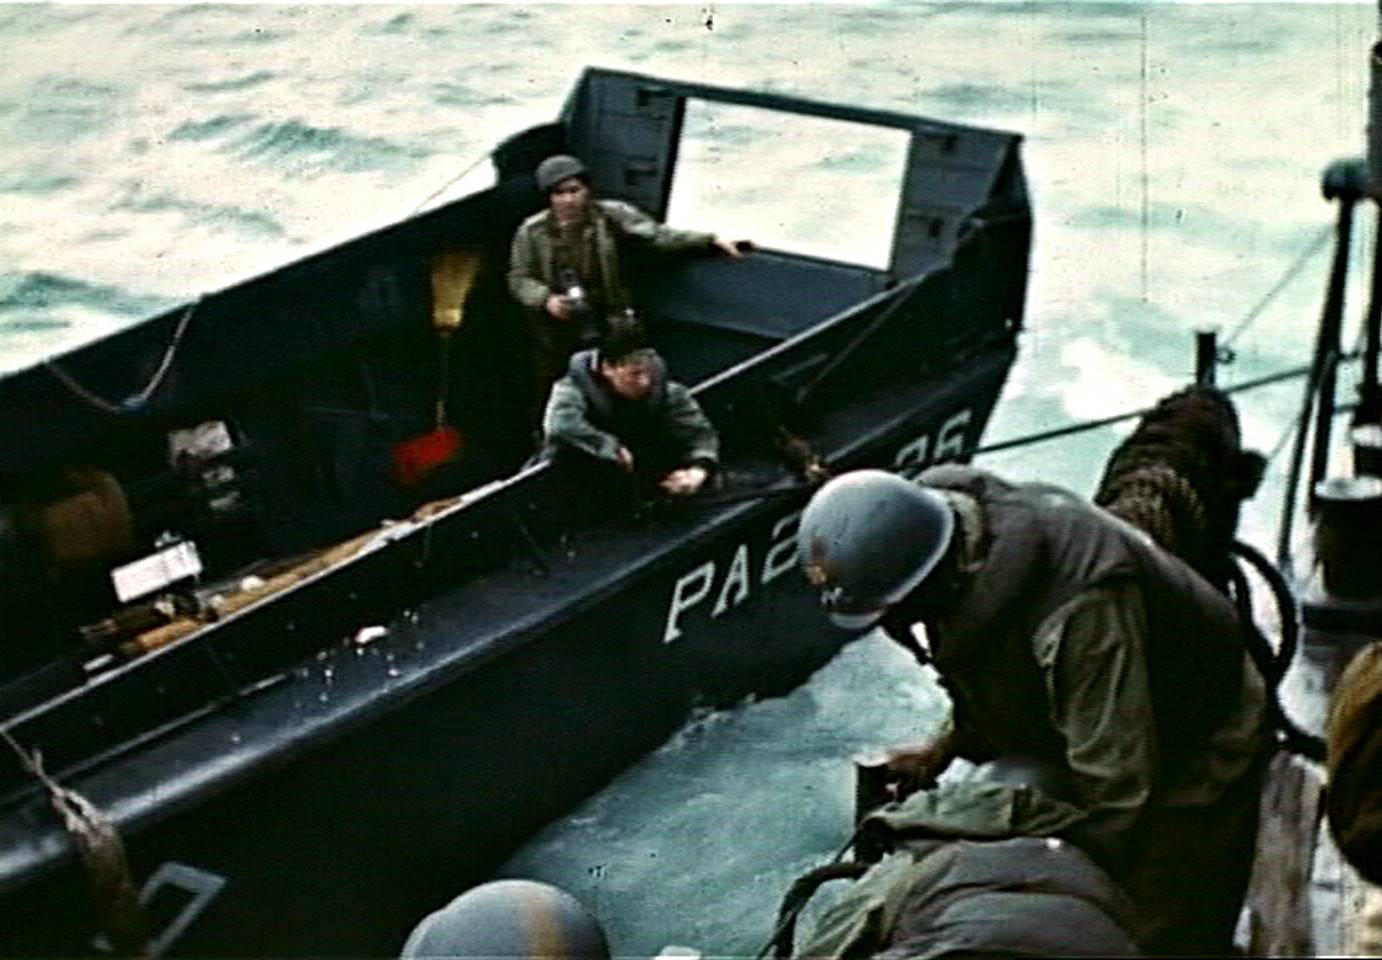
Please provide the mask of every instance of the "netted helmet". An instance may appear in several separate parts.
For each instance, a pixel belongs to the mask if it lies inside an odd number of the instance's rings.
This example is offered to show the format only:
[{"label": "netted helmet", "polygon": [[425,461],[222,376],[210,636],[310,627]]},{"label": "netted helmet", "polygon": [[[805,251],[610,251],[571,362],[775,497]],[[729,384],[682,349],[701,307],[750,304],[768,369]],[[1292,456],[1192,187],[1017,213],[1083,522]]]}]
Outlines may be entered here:
[{"label": "netted helmet", "polygon": [[597,922],[573,896],[549,884],[526,880],[510,879],[489,882],[466,891],[441,909],[424,918],[410,934],[400,954],[403,960],[465,957],[510,958],[584,958],[609,960],[607,941]]},{"label": "netted helmet", "polygon": [[821,603],[838,627],[860,631],[874,625],[888,609],[922,583],[940,561],[950,543],[956,521],[943,495],[886,471],[869,469],[850,472],[830,480],[815,493],[802,515],[798,530],[799,557],[808,580],[821,590]]},{"label": "netted helmet", "polygon": [[559,183],[571,177],[584,177],[588,174],[585,165],[576,157],[564,154],[546,157],[537,167],[535,173],[536,184],[543,193],[548,193]]}]

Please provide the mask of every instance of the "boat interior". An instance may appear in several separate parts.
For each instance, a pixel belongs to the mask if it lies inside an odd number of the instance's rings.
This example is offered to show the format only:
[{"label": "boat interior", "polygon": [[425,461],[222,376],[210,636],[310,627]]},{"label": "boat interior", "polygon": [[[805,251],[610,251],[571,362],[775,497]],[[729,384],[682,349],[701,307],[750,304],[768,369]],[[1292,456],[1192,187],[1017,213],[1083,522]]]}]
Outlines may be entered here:
[{"label": "boat interior", "polygon": [[[531,320],[508,295],[508,247],[517,224],[544,204],[529,175],[541,158],[565,150],[585,158],[596,194],[622,198],[677,226],[715,226],[716,163],[763,163],[766,185],[782,175],[767,162],[783,145],[803,142],[773,119],[779,114],[865,136],[850,158],[866,175],[840,178],[807,155],[792,172],[817,196],[836,194],[852,209],[869,204],[877,215],[863,238],[834,236],[828,210],[786,226],[756,212],[782,236],[745,236],[757,246],[744,260],[663,257],[632,265],[643,319],[675,378],[696,386],[733,462],[773,461],[784,423],[810,433],[838,390],[885,392],[930,367],[939,377],[961,352],[1010,337],[1021,321],[1023,284],[989,279],[1004,258],[1026,258],[1029,215],[1015,136],[893,114],[593,70],[584,74],[557,122],[527,130],[495,148],[494,185],[381,230],[235,285],[0,380],[0,637],[0,717],[14,716],[54,688],[32,678],[59,660],[65,685],[93,664],[107,666],[118,643],[190,613],[218,586],[271,583],[286,570],[331,559],[333,546],[439,503],[454,509],[462,496],[520,472],[534,451],[542,401],[533,373]],[[399,477],[399,447],[438,429],[438,410],[460,438],[456,452],[421,476]],[[439,295],[459,291],[461,324],[445,336],[432,323]],[[540,540],[567,521],[558,504],[538,497],[534,533]],[[542,490],[541,467],[525,471],[534,490]],[[969,282],[950,285],[946,276],[964,266]],[[685,179],[700,192],[675,189]]]}]

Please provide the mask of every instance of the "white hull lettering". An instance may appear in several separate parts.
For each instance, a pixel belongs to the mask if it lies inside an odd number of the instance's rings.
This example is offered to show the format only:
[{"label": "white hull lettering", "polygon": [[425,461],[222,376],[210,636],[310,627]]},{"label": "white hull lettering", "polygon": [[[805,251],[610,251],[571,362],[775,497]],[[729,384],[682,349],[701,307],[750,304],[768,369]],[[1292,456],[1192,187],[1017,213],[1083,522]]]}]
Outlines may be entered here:
[{"label": "white hull lettering", "polygon": [[714,579],[715,565],[714,561],[707,561],[677,580],[666,619],[663,642],[670,643],[680,638],[682,634],[678,622],[682,613],[704,600],[711,588]]},{"label": "white hull lettering", "polygon": [[756,587],[765,586],[796,566],[796,527],[801,511],[795,511],[775,521],[766,545],[758,545],[751,541],[741,542],[734,549],[726,563],[708,560],[679,577],[673,587],[664,627],[663,643],[671,643],[683,637],[682,616],[707,601],[718,582],[715,602],[709,613],[710,618],[719,618],[748,599],[756,586],[750,572],[754,570],[754,557],[761,553],[763,558]]},{"label": "white hull lettering", "polygon": [[762,569],[761,584],[766,585],[789,570],[796,568],[798,561],[798,551],[796,537],[796,529],[802,511],[795,511],[778,520],[773,528],[771,536],[772,544],[766,554]]},{"label": "white hull lettering", "polygon": [[718,617],[725,613],[731,605],[739,605],[748,595],[750,590],[748,573],[749,569],[749,549],[747,543],[742,543],[735,552],[729,570],[721,587],[715,606],[712,611],[711,617]]},{"label": "white hull lettering", "polygon": [[[180,906],[177,913],[171,917],[161,931],[150,931],[146,956],[155,960],[163,955],[197,918],[211,905],[227,882],[225,877],[211,872],[169,860],[161,864],[144,884],[138,895],[139,904],[147,910],[168,891],[172,902]],[[103,953],[113,953],[112,946],[103,934],[93,940],[93,946]]]},{"label": "white hull lettering", "polygon": [[921,434],[900,448],[894,458],[894,470],[905,477],[914,477],[927,467],[934,464],[958,459],[963,456],[966,450],[967,429],[973,420],[973,411],[969,408],[964,408],[951,416],[941,424],[938,430]]}]

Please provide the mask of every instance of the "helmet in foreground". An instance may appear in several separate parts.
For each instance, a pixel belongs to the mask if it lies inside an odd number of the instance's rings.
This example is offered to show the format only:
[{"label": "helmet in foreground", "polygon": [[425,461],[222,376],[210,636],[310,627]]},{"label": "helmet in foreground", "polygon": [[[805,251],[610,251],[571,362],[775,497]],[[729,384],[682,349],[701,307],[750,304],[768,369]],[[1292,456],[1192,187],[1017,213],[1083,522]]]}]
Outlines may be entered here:
[{"label": "helmet in foreground", "polygon": [[441,909],[425,917],[410,934],[401,952],[403,960],[464,957],[513,958],[585,958],[607,960],[610,956],[606,940],[597,922],[574,897],[554,886],[529,880],[512,879],[489,882],[466,891]]},{"label": "helmet in foreground", "polygon": [[556,185],[569,178],[587,176],[586,166],[577,158],[565,153],[546,157],[537,167],[534,175],[538,188],[544,193],[549,193]]},{"label": "helmet in foreground", "polygon": [[873,626],[889,608],[917,587],[935,568],[951,542],[955,521],[948,503],[939,493],[882,470],[857,470],[832,479],[816,492],[804,511],[798,529],[799,556],[807,579],[821,591],[821,604],[839,627],[860,630]]}]

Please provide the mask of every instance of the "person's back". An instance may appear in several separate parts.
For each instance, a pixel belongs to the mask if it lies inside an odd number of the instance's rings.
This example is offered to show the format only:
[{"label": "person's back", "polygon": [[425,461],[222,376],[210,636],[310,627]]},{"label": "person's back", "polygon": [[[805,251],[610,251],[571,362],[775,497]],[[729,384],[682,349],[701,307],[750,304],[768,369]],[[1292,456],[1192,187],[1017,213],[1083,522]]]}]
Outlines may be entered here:
[{"label": "person's back", "polygon": [[[831,615],[852,614],[883,626],[889,635],[934,666],[951,697],[949,724],[928,741],[891,753],[889,772],[911,784],[936,775],[956,756],[978,762],[1001,753],[1019,753],[1061,763],[1070,771],[1085,820],[1066,836],[1122,883],[1139,906],[1139,939],[1148,953],[1219,953],[1228,951],[1250,864],[1266,732],[1262,681],[1248,659],[1233,606],[1221,593],[1127,524],[1055,488],[1008,483],[984,471],[949,465],[924,472],[916,485],[882,471],[861,471],[832,480],[813,497],[798,527],[804,568]],[[913,637],[916,624],[925,625],[926,649]],[[885,510],[897,515],[899,522],[876,521]],[[902,524],[912,514],[927,524]]]}]

